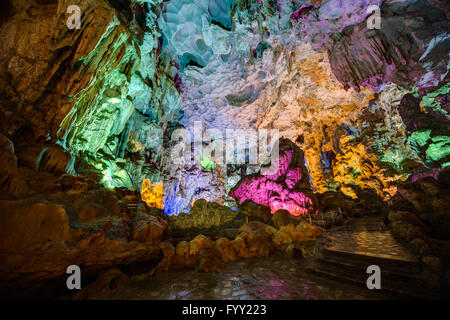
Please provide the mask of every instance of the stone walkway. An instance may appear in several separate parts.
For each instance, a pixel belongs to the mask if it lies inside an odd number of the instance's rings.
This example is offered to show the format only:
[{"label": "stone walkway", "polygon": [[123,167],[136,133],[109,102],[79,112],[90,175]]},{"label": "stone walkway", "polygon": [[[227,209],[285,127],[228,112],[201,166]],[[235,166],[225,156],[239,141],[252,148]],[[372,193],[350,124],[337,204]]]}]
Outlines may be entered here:
[{"label": "stone walkway", "polygon": [[336,230],[329,232],[326,236],[331,242],[327,249],[371,256],[399,260],[416,262],[417,259],[409,248],[397,241],[394,237],[391,230],[384,225],[381,218],[376,216],[369,216],[353,220],[350,224]]},{"label": "stone walkway", "polygon": [[432,297],[436,294],[426,288],[432,279],[424,274],[420,263],[410,248],[395,239],[390,229],[384,225],[381,217],[375,216],[366,217],[353,219],[349,224],[329,230],[325,235],[325,245],[313,264],[306,268],[313,274],[322,278],[329,278],[334,281],[338,280],[343,283],[350,283],[360,288],[366,287],[368,278],[367,267],[374,265],[380,269],[381,289],[377,293],[387,294],[395,297],[420,299]]}]

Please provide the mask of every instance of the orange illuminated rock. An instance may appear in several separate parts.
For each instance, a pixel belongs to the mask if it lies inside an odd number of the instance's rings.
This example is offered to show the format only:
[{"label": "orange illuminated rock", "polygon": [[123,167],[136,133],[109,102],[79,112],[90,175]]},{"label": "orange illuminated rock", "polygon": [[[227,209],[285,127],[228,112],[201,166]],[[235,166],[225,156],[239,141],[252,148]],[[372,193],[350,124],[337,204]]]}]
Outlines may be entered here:
[{"label": "orange illuminated rock", "polygon": [[[124,265],[158,258],[161,250],[159,243],[168,233],[168,226],[166,222],[150,215],[124,216],[120,210],[108,210],[109,201],[105,191],[92,191],[88,193],[69,195],[59,192],[60,198],[44,201],[30,198],[25,201],[0,201],[1,222],[0,227],[0,273],[3,277],[0,281],[0,286],[6,289],[10,286],[16,290],[11,295],[31,292],[66,274],[66,268],[71,265],[83,266],[83,272],[93,272],[116,265]],[[86,211],[82,198],[89,201],[96,210]]]},{"label": "orange illuminated rock", "polygon": [[301,250],[303,256],[305,257],[315,253],[314,248],[315,242],[321,234],[320,230],[316,227],[303,221],[295,227],[291,224],[282,227],[274,234],[273,239],[274,244],[284,251],[289,255],[294,255],[294,250],[297,249]]},{"label": "orange illuminated rock", "polygon": [[219,258],[224,262],[231,262],[236,260],[237,259],[237,255],[232,242],[230,239],[226,238],[221,238],[215,241],[215,250]]},{"label": "orange illuminated rock", "polygon": [[142,183],[142,188],[141,195],[142,201],[146,202],[146,204],[150,207],[154,207],[162,209],[164,208],[164,190],[163,183],[161,182],[155,183],[157,184],[152,185],[151,181],[147,179],[144,179]]},{"label": "orange illuminated rock", "polygon": [[163,253],[163,258],[160,262],[157,267],[160,270],[166,271],[174,265],[175,258],[176,254],[176,250],[173,244],[169,241],[164,241],[160,243],[160,247]]},{"label": "orange illuminated rock", "polygon": [[233,246],[239,257],[246,258],[256,257],[267,256],[274,251],[274,247],[272,241],[272,236],[277,230],[273,227],[269,226],[257,221],[254,221],[249,223],[242,226],[239,230],[239,234],[232,242]]}]

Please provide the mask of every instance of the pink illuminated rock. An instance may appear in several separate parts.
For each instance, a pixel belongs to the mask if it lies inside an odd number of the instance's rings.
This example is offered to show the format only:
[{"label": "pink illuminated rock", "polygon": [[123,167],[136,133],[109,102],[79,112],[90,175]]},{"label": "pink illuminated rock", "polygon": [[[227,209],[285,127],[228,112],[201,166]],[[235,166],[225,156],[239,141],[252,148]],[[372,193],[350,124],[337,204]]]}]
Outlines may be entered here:
[{"label": "pink illuminated rock", "polygon": [[302,171],[306,174],[306,169],[303,163],[303,152],[299,149],[291,142],[283,139],[280,144],[279,168],[274,174],[265,176],[259,175],[252,175],[244,178],[229,194],[240,204],[247,200],[251,200],[256,203],[271,207],[272,214],[281,209],[289,211],[291,215],[297,216],[307,214],[313,210],[313,202],[311,198],[312,193],[309,187],[308,181],[302,181],[302,177],[307,177],[307,175],[302,175]]},{"label": "pink illuminated rock", "polygon": [[286,174],[286,179],[285,181],[288,187],[291,189],[297,184],[297,182],[301,180],[301,169],[299,168],[292,168],[294,169],[289,169],[287,173]]},{"label": "pink illuminated rock", "polygon": [[296,21],[308,14],[311,11],[313,7],[311,4],[305,3],[306,4],[302,4],[299,9],[292,13],[291,18],[291,19]]}]

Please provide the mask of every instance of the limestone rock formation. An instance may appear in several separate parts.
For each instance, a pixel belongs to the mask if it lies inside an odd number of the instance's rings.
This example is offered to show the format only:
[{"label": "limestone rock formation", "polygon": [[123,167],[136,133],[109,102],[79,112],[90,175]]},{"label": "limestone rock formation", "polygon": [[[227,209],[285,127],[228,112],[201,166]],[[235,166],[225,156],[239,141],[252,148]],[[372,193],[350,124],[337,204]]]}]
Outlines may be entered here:
[{"label": "limestone rock formation", "polygon": [[[261,257],[277,252],[306,257],[315,254],[320,235],[359,216],[382,215],[396,236],[413,248],[428,271],[445,282],[449,279],[450,195],[449,188],[450,160],[449,11],[444,0],[309,0],[77,0],[3,0],[0,12],[0,296],[50,296],[63,286],[67,265],[80,265],[88,277],[99,276],[90,289],[74,296],[81,299],[110,294],[116,285],[150,277],[155,270],[190,268],[200,271],[218,271],[223,264],[246,258]],[[80,9],[80,24],[73,29],[70,25],[74,18],[68,10],[73,5]],[[262,156],[270,151],[278,167],[270,173]],[[182,150],[179,129],[187,132]],[[260,140],[266,133],[271,141],[262,146]],[[251,151],[259,153],[255,164]],[[378,8],[381,24],[377,28]]]},{"label": "limestone rock formation", "polygon": [[[444,239],[448,239],[448,232],[450,231],[449,200],[449,189],[442,183],[432,177],[424,177],[413,182],[404,184],[399,187],[399,194],[405,199],[413,205],[415,211],[421,215],[432,227],[433,234],[438,238]],[[410,221],[407,222],[410,224],[415,224]],[[442,171],[447,173],[448,169]],[[445,176],[443,172],[441,177]],[[402,222],[406,219],[403,217]]]},{"label": "limestone rock formation", "polygon": [[291,224],[282,227],[274,234],[273,239],[274,244],[282,248],[286,253],[290,255],[294,255],[294,250],[298,250],[301,251],[302,256],[305,257],[313,255],[316,253],[315,248],[316,241],[321,233],[317,227],[311,225],[306,222],[303,222],[295,227]]},{"label": "limestone rock formation", "polygon": [[239,212],[247,217],[247,219],[257,219],[264,223],[269,224],[272,218],[270,207],[258,204],[250,200],[246,200],[240,205]]},{"label": "limestone rock formation", "polygon": [[6,194],[15,195],[21,195],[26,192],[27,187],[25,183],[19,178],[19,174],[17,166],[17,157],[16,157],[13,143],[8,138],[3,135],[0,135],[0,182],[2,193]]},{"label": "limestone rock formation", "polygon": [[0,270],[2,287],[14,287],[14,295],[20,294],[19,288],[26,291],[38,290],[40,286],[64,276],[67,267],[71,265],[83,266],[86,273],[95,272],[111,266],[128,264],[155,259],[160,255],[159,243],[168,233],[168,224],[160,218],[147,214],[140,214],[130,217],[125,212],[126,208],[114,194],[100,189],[96,189],[80,194],[70,194],[61,190],[59,196],[47,202],[32,197],[26,201],[14,201],[2,200],[0,204],[2,215],[0,246],[1,256]]},{"label": "limestone rock formation", "polygon": [[[432,176],[425,176],[416,180],[412,179],[399,187],[399,197],[395,200],[394,205],[387,217],[391,224],[394,234],[399,238],[410,243],[410,244],[428,270],[441,278],[443,283],[445,283],[445,270],[447,270],[450,259],[449,253],[450,243],[448,235],[450,230],[449,227],[450,218],[449,214],[449,196],[448,185],[446,185],[445,178],[449,171],[448,169],[444,169],[439,173],[437,180]],[[409,203],[409,206],[405,206],[402,201]]]},{"label": "limestone rock formation", "polygon": [[203,229],[208,229],[212,227],[224,225],[232,221],[239,213],[225,206],[222,206],[214,202],[208,202],[202,199],[195,201],[190,214],[183,214],[176,216],[169,216],[169,220],[173,228],[184,229],[194,228]]},{"label": "limestone rock formation", "polygon": [[241,181],[232,191],[230,195],[236,199],[239,204],[243,204],[248,199],[265,206],[269,206],[273,214],[278,210],[283,209],[287,210],[293,215],[299,215],[306,214],[313,210],[312,192],[309,188],[309,182],[305,180],[304,176],[307,171],[303,163],[304,159],[303,152],[291,142],[287,141],[281,141],[279,145],[280,155],[278,160],[278,167],[271,174],[263,175],[257,174],[248,176]]},{"label": "limestone rock formation", "polygon": [[275,250],[274,246],[272,242],[272,237],[276,230],[274,227],[269,226],[257,221],[254,221],[249,223],[242,226],[239,230],[239,235],[233,240],[232,244],[239,257],[247,258],[263,256],[267,256],[268,255]]},{"label": "limestone rock formation", "polygon": [[[103,183],[108,187],[124,187],[139,189],[140,182],[136,186],[129,176],[142,180],[146,173],[141,164],[130,159],[128,166],[124,168],[125,151],[143,155],[151,150],[159,151],[162,146],[147,142],[148,135],[155,131],[164,132],[169,122],[178,115],[181,99],[175,81],[177,71],[167,56],[158,56],[158,33],[155,27],[155,16],[149,15],[141,26],[130,11],[121,11],[122,7],[112,7],[110,2],[83,0],[77,4],[84,16],[80,29],[71,30],[66,26],[68,1],[50,2],[27,2],[18,0],[10,2],[15,14],[1,25],[1,68],[0,79],[2,86],[2,115],[5,125],[1,130],[11,136],[21,136],[26,129],[33,132],[29,139],[36,143],[48,142],[61,144],[67,150],[92,165],[88,170],[94,170],[103,176]],[[158,6],[158,0],[143,9],[150,11],[151,6]],[[79,166],[76,171],[83,172],[87,166]],[[30,46],[35,50],[28,50]]]}]

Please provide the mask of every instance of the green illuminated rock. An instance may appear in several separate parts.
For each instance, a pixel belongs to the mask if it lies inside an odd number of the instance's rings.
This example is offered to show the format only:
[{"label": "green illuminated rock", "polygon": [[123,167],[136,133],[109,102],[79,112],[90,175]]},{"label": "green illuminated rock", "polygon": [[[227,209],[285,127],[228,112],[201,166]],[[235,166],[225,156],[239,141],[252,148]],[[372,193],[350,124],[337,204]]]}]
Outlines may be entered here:
[{"label": "green illuminated rock", "polygon": [[434,161],[438,161],[445,158],[450,155],[450,137],[446,136],[438,136],[431,139],[433,143],[431,143],[426,151],[427,159],[428,160]]},{"label": "green illuminated rock", "polygon": [[[124,23],[118,15],[113,16],[92,51],[77,60],[76,67],[85,71],[89,79],[87,86],[73,96],[74,105],[62,122],[58,134],[61,145],[83,159],[87,163],[102,177],[101,181],[107,188],[124,187],[136,190],[148,172],[143,172],[144,153],[149,151],[157,157],[161,150],[163,134],[169,122],[176,118],[180,110],[182,97],[175,85],[174,81],[177,71],[171,59],[165,55],[159,55],[159,34],[156,22],[157,16],[151,11],[146,17],[146,26],[147,32]],[[123,159],[128,154],[133,156],[133,160]],[[150,5],[159,5],[160,1],[152,1]],[[152,159],[157,165],[158,159]]]},{"label": "green illuminated rock", "polygon": [[446,118],[450,120],[450,116],[448,115],[447,111],[442,108],[439,102],[435,101],[435,98],[439,96],[440,95],[444,95],[450,92],[450,84],[448,83],[440,88],[439,88],[439,89],[424,96],[421,102],[421,103],[424,107],[428,107],[445,115],[447,117]]},{"label": "green illuminated rock", "polygon": [[214,170],[216,166],[216,164],[208,157],[202,152],[201,157],[201,164],[204,169],[210,170]]}]

